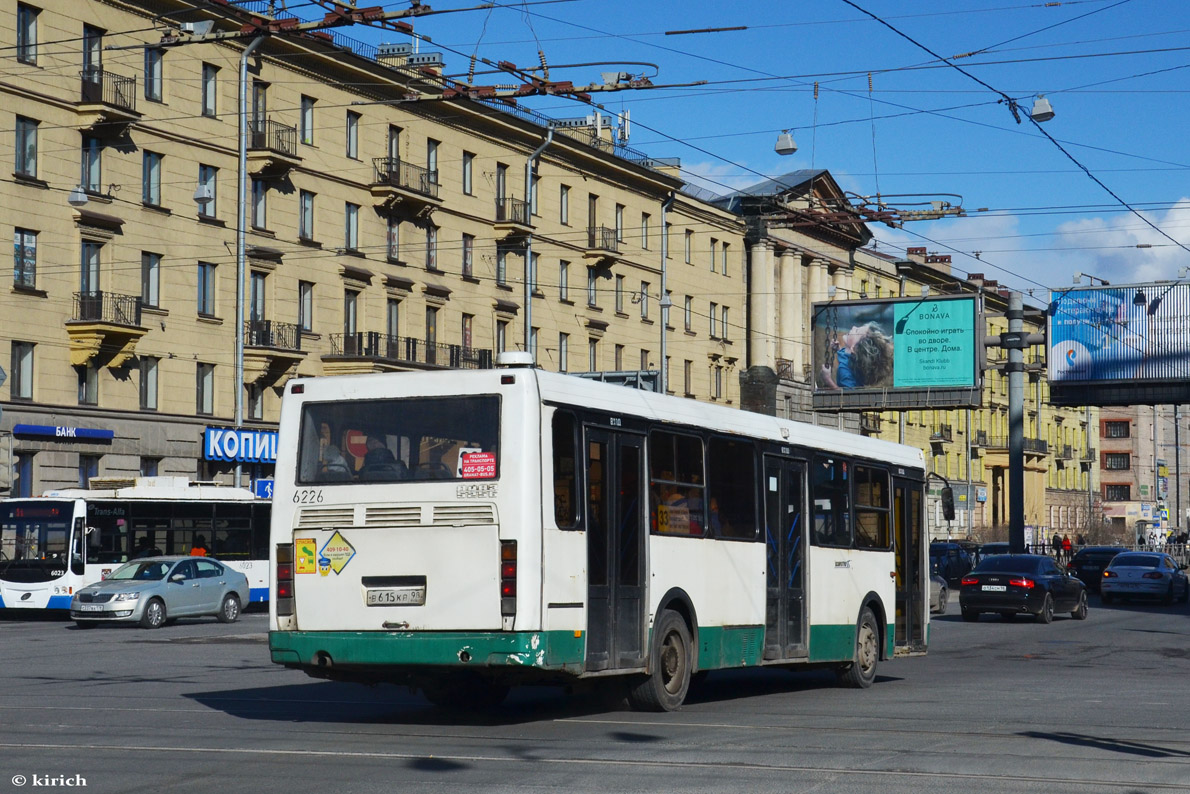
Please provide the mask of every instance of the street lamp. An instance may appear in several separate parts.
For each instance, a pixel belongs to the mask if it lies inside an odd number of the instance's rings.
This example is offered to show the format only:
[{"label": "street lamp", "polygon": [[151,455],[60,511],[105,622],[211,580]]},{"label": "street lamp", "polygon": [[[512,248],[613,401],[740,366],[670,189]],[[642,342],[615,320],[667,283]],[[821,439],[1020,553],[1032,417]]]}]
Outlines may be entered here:
[{"label": "street lamp", "polygon": [[776,153],[783,156],[791,155],[797,151],[798,147],[792,136],[791,130],[785,129],[779,135],[775,147]]}]

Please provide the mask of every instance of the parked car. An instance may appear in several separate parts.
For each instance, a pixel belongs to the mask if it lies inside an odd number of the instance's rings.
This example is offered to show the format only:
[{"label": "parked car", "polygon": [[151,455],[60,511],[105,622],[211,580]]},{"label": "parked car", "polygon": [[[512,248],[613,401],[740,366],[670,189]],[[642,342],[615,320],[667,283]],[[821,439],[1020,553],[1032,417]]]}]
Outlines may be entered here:
[{"label": "parked car", "polygon": [[1170,555],[1159,552],[1124,552],[1115,556],[1104,571],[1101,586],[1102,601],[1109,604],[1117,597],[1125,598],[1134,596],[1160,598],[1166,603],[1172,603],[1176,595],[1183,604],[1190,600],[1190,583],[1185,572],[1187,566],[1180,566]]},{"label": "parked car", "polygon": [[1010,550],[1010,546],[1009,542],[990,542],[981,545],[979,549],[979,559],[989,556],[1001,554],[1008,554]]},{"label": "parked car", "polygon": [[936,542],[930,544],[929,552],[930,556],[931,570],[937,573],[949,582],[956,582],[973,567],[974,563],[973,555],[963,546],[955,542]]},{"label": "parked car", "polygon": [[1099,592],[1103,576],[1103,572],[1115,556],[1127,550],[1119,546],[1086,546],[1079,550],[1066,565],[1067,570],[1086,584],[1089,590],[1093,592]]},{"label": "parked car", "polygon": [[230,623],[239,618],[241,606],[249,594],[247,579],[243,574],[207,557],[162,556],[138,559],[125,564],[103,580],[80,588],[71,599],[70,616],[80,628],[91,627],[100,621],[137,622],[144,628],[158,629],[168,621],[181,617],[214,616],[221,622]]},{"label": "parked car", "polygon": [[946,613],[947,609],[949,594],[949,587],[947,581],[937,574],[931,574],[930,581],[930,608],[931,612],[941,615]]},{"label": "parked car", "polygon": [[1021,554],[1006,554],[987,557],[961,580],[960,607],[963,620],[976,621],[982,612],[994,612],[1006,617],[1018,614],[1032,614],[1037,622],[1051,623],[1055,612],[1069,612],[1074,619],[1081,620],[1087,617],[1087,601],[1086,588],[1082,581],[1066,572],[1050,557],[1043,555]]}]

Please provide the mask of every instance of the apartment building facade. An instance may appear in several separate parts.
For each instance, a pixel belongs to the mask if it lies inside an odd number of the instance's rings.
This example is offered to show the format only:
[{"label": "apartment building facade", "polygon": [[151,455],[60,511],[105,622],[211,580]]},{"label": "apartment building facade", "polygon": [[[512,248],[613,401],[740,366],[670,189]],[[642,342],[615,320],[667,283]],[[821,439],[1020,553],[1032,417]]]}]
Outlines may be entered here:
[{"label": "apartment building facade", "polygon": [[[216,32],[239,29],[249,17],[232,4],[51,0],[3,11],[5,43],[17,54],[1,83],[12,173],[0,186],[0,199],[15,242],[11,281],[0,289],[8,380],[0,389],[0,443],[14,473],[0,494],[29,494],[82,483],[94,476],[171,475],[227,480],[238,466],[249,479],[268,479],[268,435],[275,430],[284,383],[295,376],[491,366],[498,351],[528,348],[545,369],[565,372],[666,370],[669,392],[738,406],[745,312],[743,220],[684,193],[676,162],[646,157],[612,138],[607,119],[583,104],[567,126],[515,105],[465,99],[442,100],[441,62],[327,36],[267,35],[246,61],[246,168],[239,168],[239,65],[250,38],[199,42],[170,26],[182,20],[210,20]],[[224,444],[235,418],[237,393],[251,444]],[[244,177],[242,294],[237,242],[240,177]],[[160,18],[179,43],[162,44]],[[663,281],[672,306],[662,311]]]}]

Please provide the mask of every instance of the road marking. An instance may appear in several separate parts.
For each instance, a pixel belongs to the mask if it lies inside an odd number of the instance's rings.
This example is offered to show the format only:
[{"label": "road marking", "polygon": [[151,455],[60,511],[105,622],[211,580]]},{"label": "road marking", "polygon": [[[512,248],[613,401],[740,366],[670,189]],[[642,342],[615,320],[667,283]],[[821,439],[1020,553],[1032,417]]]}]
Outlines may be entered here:
[{"label": "road marking", "polygon": [[47,750],[70,751],[90,750],[126,753],[130,751],[200,754],[231,754],[248,756],[317,757],[449,761],[459,763],[493,762],[498,763],[609,766],[670,769],[675,768],[692,768],[723,770],[743,770],[868,777],[886,776],[907,778],[984,781],[990,780],[1071,785],[1091,785],[1148,790],[1155,789],[1185,791],[1185,785],[1147,781],[1119,781],[1024,775],[992,775],[977,773],[967,773],[815,767],[778,764],[645,761],[617,759],[506,757],[471,755],[429,755],[416,753],[267,749],[224,747],[179,747],[83,744],[77,745],[41,743],[0,743],[0,748],[19,750]]}]

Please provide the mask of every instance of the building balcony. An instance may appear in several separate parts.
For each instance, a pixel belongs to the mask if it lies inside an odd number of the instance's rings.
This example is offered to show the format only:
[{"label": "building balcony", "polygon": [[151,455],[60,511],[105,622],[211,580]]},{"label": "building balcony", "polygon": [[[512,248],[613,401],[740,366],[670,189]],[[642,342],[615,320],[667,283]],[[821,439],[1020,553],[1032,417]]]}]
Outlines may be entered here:
[{"label": "building balcony", "polygon": [[975,430],[972,436],[971,443],[972,447],[987,447],[989,444],[987,431],[983,430]]},{"label": "building balcony", "polygon": [[81,91],[78,111],[83,116],[83,128],[99,131],[108,136],[117,136],[129,125],[139,120],[142,116],[136,109],[137,81],[135,77],[126,77],[98,68],[91,68],[80,71]]},{"label": "building balcony", "polygon": [[245,382],[267,385],[282,383],[293,375],[306,354],[301,348],[301,331],[296,324],[265,320],[251,320],[244,323],[244,374]]},{"label": "building balcony", "polygon": [[931,442],[951,442],[953,439],[953,429],[952,425],[946,424],[941,424],[936,426],[930,437]]},{"label": "building balcony", "polygon": [[1059,460],[1071,460],[1074,458],[1074,454],[1072,445],[1064,445],[1055,448],[1055,457]]},{"label": "building balcony", "polygon": [[531,208],[528,202],[513,198],[497,198],[495,203],[496,213],[496,220],[493,227],[498,233],[503,233],[505,238],[530,234],[534,229],[531,216]]},{"label": "building balcony", "polygon": [[248,168],[251,173],[258,176],[275,177],[282,176],[301,163],[302,159],[298,154],[297,145],[297,129],[269,119],[257,119],[249,123],[248,139],[246,143]]},{"label": "building balcony", "polygon": [[370,188],[373,197],[388,208],[403,207],[418,215],[430,213],[442,203],[439,193],[438,172],[402,161],[398,158],[383,157],[373,159],[374,178]]},{"label": "building balcony", "polygon": [[584,252],[584,259],[598,266],[609,266],[616,261],[619,255],[619,246],[615,229],[603,226],[595,226],[587,228],[587,246]]},{"label": "building balcony", "polygon": [[436,369],[491,369],[494,365],[494,358],[491,350],[431,342],[411,337],[391,336],[377,332],[330,334],[331,353],[323,358],[326,374],[349,374],[390,371]]},{"label": "building balcony", "polygon": [[74,309],[72,317],[65,325],[69,336],[71,364],[78,367],[97,362],[113,368],[123,366],[135,353],[136,342],[149,331],[141,325],[141,302],[138,296],[99,291],[74,293]]},{"label": "building balcony", "polygon": [[[1026,453],[1038,455],[1046,455],[1049,453],[1048,444],[1045,440],[1027,437],[1023,439],[1023,448]],[[1009,448],[1009,438],[1006,436],[995,436],[989,438],[986,445],[989,450],[1007,451]]]},{"label": "building balcony", "polygon": [[860,416],[860,428],[863,433],[869,435],[877,435],[881,432],[882,422],[881,414],[869,412],[863,412]]}]

